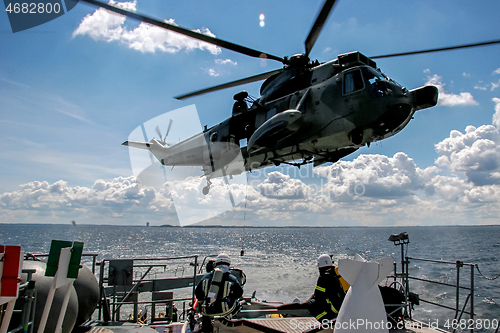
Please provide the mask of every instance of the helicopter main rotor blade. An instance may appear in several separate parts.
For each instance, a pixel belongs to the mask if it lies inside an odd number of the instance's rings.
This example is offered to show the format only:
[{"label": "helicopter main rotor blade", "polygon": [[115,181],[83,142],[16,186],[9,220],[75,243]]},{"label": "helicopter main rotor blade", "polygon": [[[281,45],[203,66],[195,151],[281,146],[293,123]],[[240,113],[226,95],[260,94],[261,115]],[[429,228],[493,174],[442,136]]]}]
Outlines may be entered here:
[{"label": "helicopter main rotor blade", "polygon": [[283,58],[276,56],[227,41],[189,30],[181,27],[164,22],[158,20],[144,15],[132,12],[95,0],[81,0],[91,4],[122,15],[153,25],[193,38],[230,50],[253,57],[276,60],[282,62],[283,62]]},{"label": "helicopter main rotor blade", "polygon": [[305,55],[308,56],[314,45],[323,27],[323,26],[327,19],[330,12],[336,1],[337,0],[326,0],[314,24],[311,29],[309,34],[305,42]]},{"label": "helicopter main rotor blade", "polygon": [[394,57],[410,55],[429,53],[460,49],[467,48],[490,45],[495,44],[499,44],[500,40],[492,40],[494,41],[481,42],[479,43],[467,44],[455,46],[440,48],[430,49],[424,50],[399,53],[383,55],[375,56],[369,58],[373,59],[377,59]]},{"label": "helicopter main rotor blade", "polygon": [[275,70],[248,77],[234,81],[215,86],[192,92],[187,94],[174,97],[179,100],[182,100],[187,98],[196,96],[211,92],[250,83],[262,80],[272,76],[273,75],[279,73],[282,69]]}]

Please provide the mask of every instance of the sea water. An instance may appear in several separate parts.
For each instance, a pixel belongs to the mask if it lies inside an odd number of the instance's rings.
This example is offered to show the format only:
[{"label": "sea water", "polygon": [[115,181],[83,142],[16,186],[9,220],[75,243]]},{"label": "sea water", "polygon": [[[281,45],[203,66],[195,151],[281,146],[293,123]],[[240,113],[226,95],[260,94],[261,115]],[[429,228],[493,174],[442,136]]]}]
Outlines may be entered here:
[{"label": "sea water", "polygon": [[[408,233],[410,242],[405,250],[404,256],[450,262],[439,264],[410,258],[409,271],[411,276],[455,285],[457,277],[456,261],[478,265],[479,271],[473,266],[474,290],[474,322],[469,320],[469,315],[463,315],[462,327],[474,327],[476,332],[493,332],[500,318],[500,279],[488,280],[483,277],[495,278],[500,272],[499,258],[500,252],[500,226],[462,226],[396,227],[271,228],[215,227],[148,227],[77,225],[22,225],[0,224],[0,245],[22,245],[23,252],[48,253],[52,239],[84,242],[84,252],[100,253],[97,260],[139,257],[145,258],[199,255],[200,259],[206,256],[226,252],[231,256],[234,267],[242,269],[248,277],[244,289],[249,296],[253,291],[259,300],[290,302],[296,298],[306,300],[313,292],[318,274],[315,261],[319,255],[325,253],[333,255],[334,263],[343,258],[353,258],[357,253],[369,261],[392,255],[400,270],[401,248],[388,240],[390,234]],[[409,288],[422,299],[454,308],[456,300],[456,288],[411,279]],[[414,318],[452,331],[455,311],[438,307],[422,301],[412,312]],[[460,268],[460,286],[470,287],[472,269],[467,265]],[[460,288],[460,309],[470,290]],[[388,285],[392,280],[385,281]]]}]

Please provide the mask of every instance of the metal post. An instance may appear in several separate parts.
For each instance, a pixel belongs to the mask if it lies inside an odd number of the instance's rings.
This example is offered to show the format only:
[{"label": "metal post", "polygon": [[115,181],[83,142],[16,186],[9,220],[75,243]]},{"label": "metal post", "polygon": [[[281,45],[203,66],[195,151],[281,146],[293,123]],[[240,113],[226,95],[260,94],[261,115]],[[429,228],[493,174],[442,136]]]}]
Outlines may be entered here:
[{"label": "metal post", "polygon": [[409,258],[405,256],[406,273],[405,277],[406,281],[406,286],[405,303],[407,307],[408,315],[409,313],[409,318],[412,319],[412,308],[409,304],[409,295],[410,291],[409,286]]},{"label": "metal post", "polygon": [[[400,244],[401,248],[401,258],[402,276],[402,281],[406,281],[405,276],[405,265],[404,248],[404,244],[402,243]],[[407,295],[407,290],[405,286],[405,292]]]},{"label": "metal post", "polygon": [[35,281],[28,281],[28,285],[26,290],[25,303],[23,306],[22,326],[23,332],[28,332],[29,328],[31,327],[30,333],[31,332],[33,331],[33,321],[31,320],[32,314],[32,312],[34,312],[33,306],[35,290]]},{"label": "metal post", "polygon": [[197,263],[197,261],[198,255],[197,257],[197,254],[194,258],[194,266],[193,281],[192,298],[192,304],[194,305],[195,296],[196,282]]},{"label": "metal post", "polygon": [[36,286],[35,281],[32,281],[34,286],[32,290],[28,293],[29,295],[31,294],[32,296],[30,300],[30,306],[29,325],[29,329],[28,333],[33,333],[34,329],[35,316],[36,300],[37,302],[36,293],[36,289],[35,291]]},{"label": "metal post", "polygon": [[93,257],[92,264],[92,273],[95,274],[96,264],[96,260],[97,256],[93,255],[95,256],[91,256]]},{"label": "metal post", "polygon": [[[470,265],[471,271],[471,282],[470,289],[471,287],[470,293],[471,297],[470,310],[470,319],[472,323],[474,319],[474,265]],[[472,327],[470,331],[472,333],[474,332],[474,325],[472,325]]]},{"label": "metal post", "polygon": [[397,281],[397,265],[395,261],[394,264],[394,281]]},{"label": "metal post", "polygon": [[457,272],[456,285],[456,310],[455,319],[458,318],[459,309],[459,305],[460,299],[459,300],[460,291],[460,287],[459,283],[460,279],[460,267],[464,266],[462,262],[457,260],[456,263]]},{"label": "metal post", "polygon": [[101,320],[103,303],[106,296],[103,285],[104,281],[104,274],[105,260],[102,260],[99,265],[99,270],[100,268],[99,275],[99,284],[100,300],[98,304],[98,319]]}]

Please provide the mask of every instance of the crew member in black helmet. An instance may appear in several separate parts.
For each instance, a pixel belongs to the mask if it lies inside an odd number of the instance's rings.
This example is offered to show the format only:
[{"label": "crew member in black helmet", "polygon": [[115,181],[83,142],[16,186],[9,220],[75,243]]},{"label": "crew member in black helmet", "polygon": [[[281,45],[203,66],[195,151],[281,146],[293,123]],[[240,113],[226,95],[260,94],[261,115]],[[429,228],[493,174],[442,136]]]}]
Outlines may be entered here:
[{"label": "crew member in black helmet", "polygon": [[213,332],[213,326],[211,320],[213,316],[220,316],[231,315],[237,312],[240,308],[238,300],[242,297],[243,291],[240,283],[234,275],[230,274],[229,267],[231,263],[230,258],[227,254],[222,253],[217,256],[214,270],[206,274],[200,281],[195,290],[195,294],[201,306],[200,311],[203,316],[202,321],[202,332]]}]

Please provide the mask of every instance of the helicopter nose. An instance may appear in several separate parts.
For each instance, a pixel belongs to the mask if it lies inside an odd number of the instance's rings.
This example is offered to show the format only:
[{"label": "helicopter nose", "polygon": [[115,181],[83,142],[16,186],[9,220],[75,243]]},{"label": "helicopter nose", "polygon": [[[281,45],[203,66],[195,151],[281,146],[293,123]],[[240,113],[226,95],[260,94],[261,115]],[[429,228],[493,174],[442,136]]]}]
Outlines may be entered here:
[{"label": "helicopter nose", "polygon": [[423,87],[417,88],[410,91],[414,105],[415,111],[435,106],[437,104],[438,100],[439,91],[437,87],[433,86],[425,86]]},{"label": "helicopter nose", "polygon": [[410,104],[406,103],[397,103],[389,107],[387,112],[379,119],[380,123],[379,126],[385,130],[385,132],[393,131],[407,121],[407,119],[411,116],[412,108]]}]

